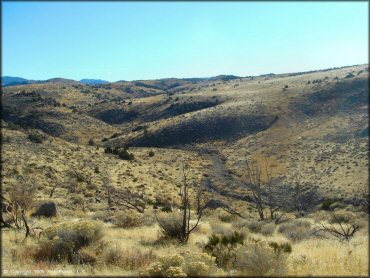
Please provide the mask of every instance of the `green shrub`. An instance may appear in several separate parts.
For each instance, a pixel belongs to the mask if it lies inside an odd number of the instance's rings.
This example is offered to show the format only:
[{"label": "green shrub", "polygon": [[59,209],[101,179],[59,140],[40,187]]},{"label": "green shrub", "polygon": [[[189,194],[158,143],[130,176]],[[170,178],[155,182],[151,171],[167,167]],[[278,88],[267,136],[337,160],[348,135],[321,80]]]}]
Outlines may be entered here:
[{"label": "green shrub", "polygon": [[119,265],[124,257],[123,250],[121,249],[116,245],[114,246],[109,246],[104,250],[103,259],[105,263],[112,265]]},{"label": "green shrub", "polygon": [[246,224],[249,230],[255,233],[259,233],[261,231],[262,227],[264,224],[264,222],[255,220],[252,220],[246,223]]},{"label": "green shrub", "polygon": [[75,261],[78,256],[78,252],[82,247],[87,246],[101,239],[102,235],[102,224],[96,221],[86,220],[85,221],[75,222],[65,222],[45,229],[42,234],[43,236],[39,243],[39,247],[35,255],[37,259],[55,261],[67,260],[71,262]]},{"label": "green shrub", "polygon": [[330,214],[329,223],[334,224],[339,222],[340,223],[349,223],[355,219],[356,217],[357,216],[353,213],[349,211],[348,211],[340,210],[342,211],[337,211],[331,215]]},{"label": "green shrub", "polygon": [[184,257],[185,259],[185,271],[187,275],[192,276],[205,276],[216,273],[215,272],[217,267],[215,263],[215,258],[206,253],[192,252],[187,252]]},{"label": "green shrub", "polygon": [[164,239],[172,239],[181,240],[182,231],[182,227],[181,223],[182,220],[180,215],[175,213],[171,213],[164,216],[162,216],[158,218],[159,221],[161,226],[164,237]]},{"label": "green shrub", "polygon": [[184,277],[187,275],[186,274],[183,270],[184,259],[181,255],[175,254],[177,255],[161,256],[160,256],[156,262],[150,265],[148,269],[147,270],[147,274],[151,276],[178,277]]},{"label": "green shrub", "polygon": [[135,211],[131,211],[125,210],[127,211],[120,212],[115,215],[113,219],[113,223],[117,226],[123,228],[131,228],[141,226],[143,223],[143,217],[141,213]]},{"label": "green shrub", "polygon": [[154,205],[158,206],[156,207],[161,207],[161,211],[168,212],[172,212],[173,210],[173,206],[177,206],[179,204],[175,204],[173,198],[172,199],[169,195],[163,194],[158,194],[155,196],[155,200]]},{"label": "green shrub", "polygon": [[105,211],[97,211],[90,217],[94,220],[96,220],[105,221],[108,217],[108,213]]},{"label": "green shrub", "polygon": [[129,160],[130,161],[135,159],[134,154],[128,152],[128,149],[126,147],[122,149],[123,148],[117,147],[116,146],[113,150],[111,147],[106,147],[104,151],[106,152],[104,153],[112,153],[118,155],[121,159],[125,160]]},{"label": "green shrub", "polygon": [[133,154],[128,152],[127,149],[123,149],[125,150],[119,152],[118,156],[122,159],[124,160],[128,160],[130,161],[135,159],[133,158],[135,158]]},{"label": "green shrub", "polygon": [[215,264],[215,259],[206,253],[190,252],[189,251],[184,254],[184,256],[178,255],[162,256],[158,258],[156,262],[152,263],[145,273],[151,276],[179,277],[192,276],[206,276],[217,272],[217,268]]},{"label": "green shrub", "polygon": [[261,243],[249,243],[239,247],[235,254],[235,268],[243,273],[243,274],[261,277],[262,276],[282,276],[287,273],[287,269],[286,254],[278,256],[275,253],[272,248],[265,245]]},{"label": "green shrub", "polygon": [[274,249],[274,251],[278,256],[282,253],[290,254],[292,251],[292,247],[290,243],[280,243],[280,244],[276,242],[269,242],[269,246]]},{"label": "green shrub", "polygon": [[334,199],[328,199],[324,201],[323,201],[321,205],[321,209],[324,210],[329,211],[327,210],[332,210],[332,205],[338,200]]},{"label": "green shrub", "polygon": [[218,213],[218,219],[219,217],[220,221],[224,222],[229,223],[236,220],[237,218],[237,216],[233,214],[228,213],[224,211],[220,211],[219,215]]},{"label": "green shrub", "polygon": [[31,142],[39,144],[43,143],[46,138],[47,137],[42,134],[38,132],[35,132],[35,131],[28,134],[28,137],[27,137]]},{"label": "green shrub", "polygon": [[229,268],[234,267],[235,260],[233,260],[235,251],[238,246],[239,245],[243,244],[245,237],[242,233],[235,232],[230,235],[221,235],[213,234],[209,239],[207,244],[205,245],[204,250],[211,255],[216,258],[215,263],[216,261],[217,266],[224,268]]},{"label": "green shrub", "polygon": [[273,234],[275,230],[276,225],[275,224],[274,222],[269,222],[271,223],[267,223],[262,226],[260,230],[260,233],[265,236],[269,236]]}]

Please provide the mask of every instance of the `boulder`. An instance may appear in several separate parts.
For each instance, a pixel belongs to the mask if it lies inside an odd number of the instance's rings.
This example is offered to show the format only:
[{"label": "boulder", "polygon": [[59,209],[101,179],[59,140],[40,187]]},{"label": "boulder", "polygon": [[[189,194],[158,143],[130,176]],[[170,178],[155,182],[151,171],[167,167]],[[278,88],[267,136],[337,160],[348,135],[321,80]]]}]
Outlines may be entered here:
[{"label": "boulder", "polygon": [[57,213],[57,207],[55,203],[53,202],[47,202],[40,205],[36,212],[33,213],[32,216],[43,217],[55,217]]}]

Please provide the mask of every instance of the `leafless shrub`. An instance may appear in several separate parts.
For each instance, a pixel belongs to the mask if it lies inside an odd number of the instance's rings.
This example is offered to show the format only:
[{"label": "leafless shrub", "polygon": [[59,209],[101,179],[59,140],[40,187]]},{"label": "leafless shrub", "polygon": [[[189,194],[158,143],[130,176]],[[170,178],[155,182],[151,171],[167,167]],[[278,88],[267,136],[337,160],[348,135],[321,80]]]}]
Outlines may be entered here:
[{"label": "leafless shrub", "polygon": [[313,231],[313,235],[315,235],[321,237],[327,238],[331,236],[340,241],[348,241],[353,238],[356,232],[360,229],[360,225],[356,224],[352,224],[351,225],[350,220],[346,223],[339,217],[333,212],[328,212],[331,217],[331,223],[327,224],[323,222],[319,225],[315,225]]}]

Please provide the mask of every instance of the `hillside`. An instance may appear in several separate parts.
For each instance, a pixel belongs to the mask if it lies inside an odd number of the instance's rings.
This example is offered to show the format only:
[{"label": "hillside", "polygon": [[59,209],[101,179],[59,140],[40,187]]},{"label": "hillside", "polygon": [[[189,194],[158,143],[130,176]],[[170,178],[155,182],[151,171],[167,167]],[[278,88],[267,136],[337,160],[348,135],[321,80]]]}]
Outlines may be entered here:
[{"label": "hillside", "polygon": [[[17,234],[10,229],[4,231],[3,262],[19,271],[43,269],[48,273],[55,270],[55,275],[76,275],[80,270],[86,275],[144,275],[163,264],[160,257],[176,254],[184,259],[186,273],[191,276],[189,256],[198,256],[195,260],[209,258],[210,236],[241,233],[250,248],[234,255],[240,258],[248,258],[260,265],[267,260],[265,275],[363,275],[367,273],[368,215],[359,198],[368,181],[369,154],[368,133],[369,65],[347,67],[301,73],[278,74],[244,77],[225,75],[209,78],[198,78],[122,81],[109,83],[93,80],[82,82],[60,78],[35,83],[2,87],[2,178],[3,194],[9,198],[15,195],[14,188],[35,185],[34,198],[26,214],[33,228],[38,227],[44,232],[32,236],[22,243],[23,227]],[[261,220],[247,166],[249,161],[258,161],[261,166],[260,184],[272,184],[285,195],[285,185],[294,190],[294,177],[300,176],[302,185],[317,189],[313,198],[304,201],[308,209],[295,210],[290,193],[275,202],[283,202],[273,219],[265,203],[265,218]],[[201,217],[200,224],[185,244],[164,236],[158,218],[165,219],[176,229],[175,220],[184,209],[182,202],[184,180],[192,186],[202,185],[205,197],[214,201]],[[71,247],[63,242],[64,231],[61,237],[45,238],[45,230],[52,234],[65,222],[70,228],[79,223],[101,227],[101,238],[86,242],[67,256],[61,251]],[[361,229],[351,241],[337,241],[334,237],[320,238],[312,236],[314,228],[323,223],[328,225],[333,223],[332,213],[336,213],[348,222],[353,220]],[[197,273],[208,275],[260,275],[247,260],[248,268],[233,272],[233,268],[210,260]],[[132,192],[131,199],[146,200],[142,211],[122,205],[123,201],[110,204],[111,192]],[[56,217],[40,218],[33,215],[40,204],[53,201],[59,210]],[[189,202],[193,225],[199,212],[195,209],[199,192],[192,191]],[[277,253],[271,244],[289,244],[287,254]],[[54,252],[63,254],[65,261],[53,257]],[[91,231],[83,225],[79,232]],[[265,166],[271,170],[269,179]],[[56,250],[49,251],[47,243]],[[343,252],[352,256],[349,261]]]}]

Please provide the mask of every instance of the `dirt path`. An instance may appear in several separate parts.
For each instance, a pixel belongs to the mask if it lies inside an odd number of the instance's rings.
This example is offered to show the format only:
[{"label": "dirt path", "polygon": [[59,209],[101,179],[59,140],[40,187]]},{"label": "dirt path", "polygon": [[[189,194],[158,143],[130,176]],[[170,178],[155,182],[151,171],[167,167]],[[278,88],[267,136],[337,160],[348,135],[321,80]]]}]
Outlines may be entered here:
[{"label": "dirt path", "polygon": [[229,169],[225,165],[226,158],[216,149],[212,148],[208,148],[190,147],[189,150],[196,151],[203,158],[210,161],[212,163],[211,170],[207,173],[208,175],[203,181],[208,189],[221,195],[226,197],[230,197],[234,199],[247,201],[249,200],[248,196],[242,195],[235,192],[232,187],[240,188],[244,187],[243,182],[237,177],[231,174]]}]

